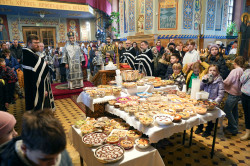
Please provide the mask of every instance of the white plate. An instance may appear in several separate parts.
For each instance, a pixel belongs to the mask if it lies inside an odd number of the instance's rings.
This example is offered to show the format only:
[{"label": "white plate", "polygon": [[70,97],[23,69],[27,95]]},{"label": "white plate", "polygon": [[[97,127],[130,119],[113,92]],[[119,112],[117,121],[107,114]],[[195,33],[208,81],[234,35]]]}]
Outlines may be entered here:
[{"label": "white plate", "polygon": [[169,125],[173,123],[173,121],[174,117],[170,115],[164,114],[157,114],[159,115],[155,115],[154,118],[155,122],[159,125]]}]

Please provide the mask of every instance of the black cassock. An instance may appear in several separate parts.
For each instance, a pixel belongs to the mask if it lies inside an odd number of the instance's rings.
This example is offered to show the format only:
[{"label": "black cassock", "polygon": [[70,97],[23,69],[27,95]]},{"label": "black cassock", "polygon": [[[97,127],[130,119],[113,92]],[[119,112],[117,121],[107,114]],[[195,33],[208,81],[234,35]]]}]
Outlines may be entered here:
[{"label": "black cassock", "polygon": [[151,49],[147,49],[147,50],[138,55],[137,59],[136,57],[136,62],[138,65],[138,70],[141,72],[146,74],[146,76],[152,76],[154,72],[153,54],[152,53]]},{"label": "black cassock", "polygon": [[[22,67],[23,65],[24,80],[25,98],[26,110],[39,110],[45,108],[49,108],[53,111],[55,110],[54,99],[52,92],[51,87],[49,72],[49,68],[44,59],[40,57],[30,49],[28,48],[23,48],[23,62]],[[45,95],[45,91],[49,92],[48,93],[47,98]]]},{"label": "black cassock", "polygon": [[122,56],[123,62],[128,63],[133,70],[137,70],[136,61],[136,52],[134,47],[130,47],[129,49],[126,49]]}]

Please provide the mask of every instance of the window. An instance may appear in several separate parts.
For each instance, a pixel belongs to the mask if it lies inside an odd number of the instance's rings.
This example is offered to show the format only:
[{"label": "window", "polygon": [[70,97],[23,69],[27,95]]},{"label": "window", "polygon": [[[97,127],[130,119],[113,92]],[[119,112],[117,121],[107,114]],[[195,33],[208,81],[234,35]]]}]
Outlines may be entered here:
[{"label": "window", "polygon": [[234,0],[229,0],[228,13],[227,26],[229,26],[231,24],[233,16],[233,10]]}]

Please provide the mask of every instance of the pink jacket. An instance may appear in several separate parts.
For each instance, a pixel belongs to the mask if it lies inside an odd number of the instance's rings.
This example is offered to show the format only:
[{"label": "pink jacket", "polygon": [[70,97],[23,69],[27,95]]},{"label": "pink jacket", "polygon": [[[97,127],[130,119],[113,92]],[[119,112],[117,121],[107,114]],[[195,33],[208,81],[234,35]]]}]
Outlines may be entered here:
[{"label": "pink jacket", "polygon": [[232,70],[228,76],[224,81],[224,85],[225,91],[232,95],[239,96],[241,95],[241,85],[242,85],[240,81],[240,79],[243,73],[243,69],[239,67],[237,68]]}]

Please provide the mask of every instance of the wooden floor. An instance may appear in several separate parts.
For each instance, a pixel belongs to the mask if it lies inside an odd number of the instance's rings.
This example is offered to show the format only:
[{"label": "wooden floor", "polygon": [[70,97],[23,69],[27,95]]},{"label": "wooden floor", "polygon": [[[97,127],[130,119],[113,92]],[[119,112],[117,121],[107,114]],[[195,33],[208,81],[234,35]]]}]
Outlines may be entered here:
[{"label": "wooden floor", "polygon": [[[181,143],[183,133],[178,133],[167,139],[174,144],[171,146],[163,146],[167,141],[162,141],[157,145],[157,149],[158,149],[164,161],[165,165],[178,165],[183,166],[196,165],[200,166],[202,165],[206,166],[211,165],[220,165],[224,166],[228,165],[239,166],[250,166],[250,145],[248,145],[249,141],[240,141],[240,136],[245,132],[245,126],[241,110],[240,113],[240,117],[239,126],[240,132],[237,136],[227,135],[218,134],[216,141],[215,152],[214,158],[210,160],[210,154],[212,143],[212,137],[204,138],[199,135],[193,134],[193,142],[191,147],[188,146],[189,131],[187,130],[186,143],[183,147]],[[81,109],[69,98],[68,98],[55,101],[57,109],[55,115],[61,122],[67,134],[68,133],[70,126],[77,120],[85,117],[85,115]],[[9,112],[13,114],[17,120],[16,130],[21,134],[21,118],[24,111],[24,99],[18,99],[16,104],[10,105]],[[80,162],[79,155],[71,144],[68,139],[67,149],[70,155],[75,166],[79,166]],[[227,121],[224,119],[224,126],[226,126]]]}]

